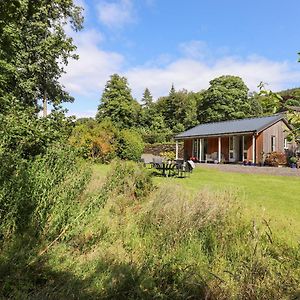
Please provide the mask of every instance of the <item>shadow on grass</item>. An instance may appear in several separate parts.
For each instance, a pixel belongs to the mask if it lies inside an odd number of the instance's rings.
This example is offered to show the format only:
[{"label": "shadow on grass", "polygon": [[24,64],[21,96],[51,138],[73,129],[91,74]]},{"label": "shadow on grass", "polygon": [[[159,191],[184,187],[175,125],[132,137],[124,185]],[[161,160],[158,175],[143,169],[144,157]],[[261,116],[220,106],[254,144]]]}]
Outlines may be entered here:
[{"label": "shadow on grass", "polygon": [[[212,299],[207,292],[205,285],[200,283],[196,285],[191,284],[186,280],[179,278],[178,273],[168,266],[162,266],[160,267],[149,264],[139,267],[132,263],[117,263],[115,259],[110,259],[100,260],[91,271],[85,271],[87,276],[80,278],[73,274],[72,271],[64,270],[60,271],[54,270],[49,266],[46,255],[41,261],[28,265],[29,258],[33,258],[34,252],[29,253],[26,250],[6,257],[5,260],[0,261],[0,299],[31,299],[35,300],[52,299],[150,299],[158,298],[163,299]],[[14,252],[10,250],[10,255]]]}]

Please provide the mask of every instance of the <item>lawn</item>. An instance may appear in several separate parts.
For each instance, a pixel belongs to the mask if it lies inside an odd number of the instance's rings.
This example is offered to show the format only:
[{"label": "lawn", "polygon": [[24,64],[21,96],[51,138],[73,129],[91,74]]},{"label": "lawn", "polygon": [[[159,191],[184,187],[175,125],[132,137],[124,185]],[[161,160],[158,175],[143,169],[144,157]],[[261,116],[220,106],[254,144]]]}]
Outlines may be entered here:
[{"label": "lawn", "polygon": [[[251,174],[232,173],[203,168],[201,166],[196,168],[190,177],[184,178],[168,178],[156,177],[155,181],[157,185],[167,182],[181,186],[184,188],[197,192],[203,189],[214,190],[230,190],[237,194],[239,200],[246,208],[248,216],[260,222],[265,218],[270,224],[271,228],[290,240],[296,241],[300,241],[300,198],[299,194],[300,182],[300,177],[291,177]],[[97,176],[104,176],[109,169],[109,166],[96,165],[95,169]]]},{"label": "lawn", "polygon": [[217,190],[232,190],[236,192],[240,201],[245,205],[251,218],[265,219],[270,220],[270,226],[278,231],[286,237],[286,233],[293,240],[300,241],[300,196],[299,192],[300,186],[300,177],[275,176],[256,174],[247,174],[223,172],[218,170],[203,168],[201,166],[196,168],[191,176],[183,179],[181,178],[157,178],[156,181],[158,184],[167,180],[183,186],[185,188],[190,189],[196,192],[202,189]]}]

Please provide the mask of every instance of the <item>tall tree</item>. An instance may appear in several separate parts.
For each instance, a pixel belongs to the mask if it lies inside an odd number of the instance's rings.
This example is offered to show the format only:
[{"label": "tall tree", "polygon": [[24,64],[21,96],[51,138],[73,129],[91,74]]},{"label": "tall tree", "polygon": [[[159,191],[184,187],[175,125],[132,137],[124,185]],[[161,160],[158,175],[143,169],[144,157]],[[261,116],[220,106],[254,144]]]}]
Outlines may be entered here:
[{"label": "tall tree", "polygon": [[142,103],[144,108],[150,108],[153,104],[153,98],[149,89],[147,88],[146,88],[143,94],[142,100],[141,101]]},{"label": "tall tree", "polygon": [[59,80],[69,59],[78,57],[74,54],[75,47],[71,38],[67,36],[65,29],[69,23],[75,31],[82,29],[83,18],[81,12],[81,8],[75,5],[73,0],[13,0],[9,1],[0,1],[0,95],[2,103],[13,98],[17,99],[26,106],[37,106],[38,100],[42,100],[50,102],[56,105],[65,101],[73,101],[72,97],[65,91]]},{"label": "tall tree", "polygon": [[176,108],[176,91],[173,83],[172,85],[169,94],[166,100],[166,105],[164,113],[165,121],[168,127],[172,129],[176,124],[175,114]]},{"label": "tall tree", "polygon": [[110,79],[106,84],[104,91],[101,98],[101,102],[98,108],[98,112],[96,118],[99,122],[105,119],[109,119],[116,125],[121,128],[128,128],[133,127],[137,125],[137,121],[138,113],[141,108],[137,101],[133,99],[126,77],[122,77],[117,74],[113,74]]},{"label": "tall tree", "polygon": [[251,104],[248,98],[248,88],[240,77],[227,75],[219,77],[210,81],[210,86],[207,91],[203,94],[203,98],[199,105],[198,112],[199,110],[199,121],[202,123],[227,120],[238,119],[246,117],[251,115]]}]

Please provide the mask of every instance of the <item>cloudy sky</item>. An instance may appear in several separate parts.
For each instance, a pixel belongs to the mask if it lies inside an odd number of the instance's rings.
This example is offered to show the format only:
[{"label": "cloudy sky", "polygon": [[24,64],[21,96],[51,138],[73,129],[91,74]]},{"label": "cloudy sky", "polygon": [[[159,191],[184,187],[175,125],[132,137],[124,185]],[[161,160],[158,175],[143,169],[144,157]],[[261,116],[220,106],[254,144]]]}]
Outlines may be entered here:
[{"label": "cloudy sky", "polygon": [[252,92],[257,90],[257,85],[262,81],[268,83],[268,88],[275,91],[300,86],[300,63],[297,63],[297,53],[300,49],[300,40],[299,35],[300,21],[298,9],[299,5],[298,0],[243,0],[212,0],[76,0],[76,3],[84,7],[85,29],[78,33],[69,32],[78,48],[79,60],[70,62],[66,69],[67,73],[63,76],[62,81],[66,88],[75,98],[75,103],[67,105],[70,113],[79,117],[95,115],[103,89],[111,74],[116,73],[127,77],[133,96],[139,101],[145,88],[149,88],[155,98],[168,94],[173,82],[176,89],[185,89],[195,91],[207,88],[211,79],[223,75],[234,75],[241,76]]}]

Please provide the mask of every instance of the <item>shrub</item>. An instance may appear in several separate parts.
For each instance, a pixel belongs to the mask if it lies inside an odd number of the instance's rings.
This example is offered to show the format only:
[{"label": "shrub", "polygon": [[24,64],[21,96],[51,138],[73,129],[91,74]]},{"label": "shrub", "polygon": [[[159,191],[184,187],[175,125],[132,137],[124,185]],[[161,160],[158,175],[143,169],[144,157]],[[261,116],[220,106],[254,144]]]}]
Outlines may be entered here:
[{"label": "shrub", "polygon": [[119,136],[118,141],[118,147],[117,151],[118,155],[121,159],[137,161],[140,159],[144,149],[144,144],[142,139],[139,133],[133,130],[129,129],[124,129],[126,130],[122,130]]},{"label": "shrub", "polygon": [[265,161],[265,165],[270,166],[278,167],[280,165],[286,165],[287,163],[286,155],[285,153],[277,152],[272,152],[268,154],[267,155]]},{"label": "shrub", "polygon": [[140,164],[133,162],[129,162],[115,161],[111,171],[108,175],[106,181],[104,185],[103,190],[106,194],[116,196],[120,195],[125,196],[132,200],[136,199],[138,200],[142,198],[147,196],[153,189],[153,183],[151,173]]},{"label": "shrub", "polygon": [[108,120],[103,120],[100,124],[92,121],[86,122],[79,122],[74,128],[71,136],[69,139],[69,143],[74,146],[82,157],[87,159],[89,158],[102,163],[106,163],[109,162],[116,157],[117,141],[117,137],[119,133],[118,129]]},{"label": "shrub", "polygon": [[174,152],[175,151],[164,151],[166,152],[161,152],[160,155],[161,156],[165,158],[167,160],[175,160],[175,156],[176,156]]}]

